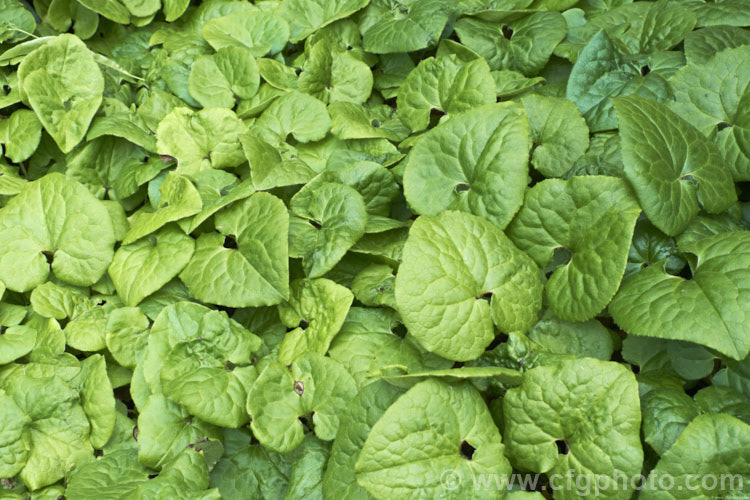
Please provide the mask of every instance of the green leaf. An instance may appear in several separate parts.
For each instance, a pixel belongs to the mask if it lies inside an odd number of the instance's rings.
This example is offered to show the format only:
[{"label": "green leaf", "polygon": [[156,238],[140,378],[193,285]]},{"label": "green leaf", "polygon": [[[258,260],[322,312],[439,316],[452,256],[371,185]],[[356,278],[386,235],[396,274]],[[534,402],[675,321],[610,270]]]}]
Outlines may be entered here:
[{"label": "green leaf", "polygon": [[85,414],[78,401],[78,393],[59,377],[55,376],[37,378],[20,372],[16,372],[4,381],[4,389],[20,409],[30,420],[27,431],[30,439],[23,437],[23,442],[30,444],[28,458],[24,467],[19,476],[30,490],[34,490],[54,483],[63,478],[67,470],[93,460],[93,450],[89,440],[90,427]]},{"label": "green leaf", "polygon": [[612,41],[605,31],[600,31],[584,48],[571,71],[566,90],[566,97],[577,105],[587,122],[591,133],[617,128],[617,121],[611,98],[620,95],[635,95],[662,101],[671,96],[671,92],[665,79],[655,72],[642,77],[637,69],[627,64],[622,55],[618,53]]},{"label": "green leaf", "polygon": [[325,103],[346,102],[361,104],[369,98],[373,84],[373,76],[369,66],[347,51],[335,49],[332,43],[324,40],[315,44],[306,55],[305,62],[299,76],[298,85],[299,91],[309,94]]},{"label": "green leaf", "polygon": [[517,249],[498,228],[481,218],[460,212],[448,211],[435,217],[423,216],[417,219],[410,230],[397,276],[395,293],[398,309],[408,330],[420,344],[430,351],[449,359],[465,361],[477,358],[495,337],[495,326],[502,331],[528,331],[536,321],[541,304],[541,285],[538,269],[529,256]]},{"label": "green leaf", "polygon": [[496,101],[495,84],[486,61],[481,58],[466,62],[452,55],[447,57],[424,59],[406,78],[399,90],[397,104],[399,118],[413,131],[417,132],[428,128],[432,110],[441,111],[447,114],[456,113]]},{"label": "green leaf", "polygon": [[7,478],[13,477],[22,470],[26,463],[31,447],[31,432],[29,428],[32,420],[15,402],[11,396],[0,390],[0,452],[4,458],[0,462],[0,476]]},{"label": "green leaf", "polygon": [[325,496],[333,494],[352,500],[370,500],[370,494],[357,482],[355,474],[355,465],[358,459],[362,448],[372,428],[376,423],[404,391],[384,381],[376,381],[363,388],[347,405],[340,417],[339,431],[333,445],[323,481],[323,492]]},{"label": "green leaf", "polygon": [[[160,385],[165,395],[172,400],[183,405],[192,414],[212,424],[236,428],[246,423],[248,418],[244,410],[248,390],[257,376],[257,369],[251,365],[253,354],[261,347],[261,340],[234,321],[228,318],[225,312],[214,311],[198,306],[203,310],[198,325],[190,325],[192,329],[178,333],[156,329],[157,319],[150,335],[147,357],[162,348],[167,355],[156,362],[161,365],[159,372]],[[193,320],[195,313],[183,315],[177,319]],[[150,349],[153,341],[156,345],[155,350]]]},{"label": "green leaf", "polygon": [[126,7],[117,0],[76,0],[87,8],[99,14],[108,19],[120,24],[130,24],[130,13]]},{"label": "green leaf", "polygon": [[348,289],[329,280],[320,278],[293,281],[290,288],[290,296],[288,302],[279,305],[280,320],[290,329],[280,343],[278,356],[281,363],[288,364],[306,352],[315,352],[323,356],[343,324],[354,296]]},{"label": "green leaf", "polygon": [[[725,50],[703,63],[687,65],[676,73],[670,80],[670,85],[673,90],[675,98],[670,104],[671,109],[717,143],[721,148],[720,152],[726,156],[739,148],[746,159],[743,163],[729,161],[725,162],[736,181],[750,179],[750,167],[747,160],[750,156],[750,121],[746,117],[750,97],[742,97],[750,95],[750,72],[744,66],[750,54],[750,47],[742,46]],[[721,131],[727,134],[723,142]],[[727,125],[727,130],[717,130]]]},{"label": "green leaf", "polygon": [[557,44],[565,37],[567,27],[564,16],[556,12],[542,11],[541,12],[500,14],[500,19],[489,21],[471,17],[461,18],[455,25],[455,29],[462,43],[475,51],[486,60],[492,70],[511,70],[519,72],[529,77],[537,75],[547,62]]},{"label": "green leaf", "polygon": [[257,193],[234,204],[215,215],[215,224],[219,232],[205,233],[198,238],[194,255],[179,276],[196,298],[206,302],[233,307],[241,307],[277,304],[288,297],[288,233],[289,217],[283,202],[272,195],[265,193]]},{"label": "green leaf", "polygon": [[101,103],[104,86],[104,81],[100,70],[88,48],[76,36],[64,34],[52,39],[25,57],[19,66],[18,75],[24,98],[35,112],[45,129],[53,138],[64,154],[71,151],[85,136],[90,123]]},{"label": "green leaf", "polygon": [[10,363],[26,355],[34,348],[36,340],[37,333],[34,329],[24,325],[15,325],[0,333],[0,365]]},{"label": "green leaf", "polygon": [[214,107],[233,108],[235,103],[235,96],[244,99],[250,99],[257,93],[260,83],[260,77],[254,57],[250,51],[242,47],[229,46],[221,49],[215,54],[210,56],[206,55],[199,57],[192,66],[188,82],[190,93],[203,107]]},{"label": "green leaf", "polygon": [[679,253],[674,239],[666,235],[654,227],[650,222],[644,220],[636,223],[635,229],[626,267],[625,276],[628,276],[662,260],[667,259],[665,269],[671,274],[676,275],[685,267],[686,261]]},{"label": "green leaf", "polygon": [[[504,399],[503,410],[507,451],[515,466],[532,472],[563,475],[573,468],[576,482],[584,476],[590,485],[597,474],[612,477],[615,471],[628,477],[640,473],[643,457],[639,433],[641,418],[637,383],[631,371],[619,364],[585,358],[564,361],[558,365],[536,367],[526,372],[521,386],[508,391]],[[607,490],[607,496],[614,498],[630,498],[632,492],[627,489]],[[575,489],[560,489],[555,492],[562,498],[578,498]]]},{"label": "green leaf", "polygon": [[414,211],[424,215],[435,215],[444,210],[459,210],[483,217],[503,229],[521,206],[528,178],[529,128],[523,108],[516,103],[499,103],[484,106],[456,115],[428,132],[420,139],[407,156],[403,180],[405,197]]},{"label": "green leaf", "polygon": [[634,97],[621,97],[613,100],[619,121],[625,174],[632,186],[645,213],[657,228],[672,236],[680,233],[701,208],[710,213],[718,213],[725,210],[735,202],[736,198],[729,170],[725,167],[721,155],[715,145],[689,123],[662,105],[650,100]]},{"label": "green leaf", "polygon": [[548,309],[541,320],[537,322],[529,333],[527,337],[550,351],[559,354],[572,354],[578,358],[588,357],[600,359],[606,361],[610,359],[614,350],[613,335],[607,328],[598,321],[594,319],[583,322],[574,322],[562,320],[555,315]]},{"label": "green leaf", "polygon": [[522,98],[520,103],[524,106],[529,122],[532,147],[531,164],[546,177],[559,177],[566,173],[573,165],[575,161],[585,153],[589,145],[589,132],[585,121],[581,116],[574,103],[564,98],[548,97],[532,94]]},{"label": "green leaf", "polygon": [[[682,250],[694,254],[698,263],[692,266],[692,280],[670,275],[665,272],[663,264],[651,266],[624,280],[620,291],[611,304],[609,310],[617,324],[626,331],[645,336],[689,341],[709,347],[737,360],[742,360],[750,351],[750,335],[748,313],[741,299],[747,292],[748,269],[744,263],[750,258],[750,232],[730,232],[720,234],[684,245]],[[658,304],[657,308],[646,304]]]},{"label": "green leaf", "polygon": [[331,133],[341,139],[369,139],[384,138],[394,141],[401,141],[409,135],[409,129],[404,125],[390,106],[384,105],[367,107],[340,101],[329,105],[328,110],[331,115]]},{"label": "green leaf", "polygon": [[[486,493],[473,488],[473,478],[480,474],[496,474],[500,477],[511,473],[511,467],[505,456],[500,434],[480,394],[468,383],[452,385],[433,379],[429,379],[416,385],[389,407],[372,428],[356,463],[355,470],[358,483],[377,498],[389,498],[416,497],[433,498],[439,495],[448,498],[487,498]],[[445,488],[445,470],[452,471],[457,488]],[[467,445],[473,450],[471,457],[463,454]],[[501,498],[502,484],[496,495]]]},{"label": "green leaf", "polygon": [[309,278],[320,277],[330,270],[364,234],[367,220],[367,209],[363,197],[354,188],[338,183],[323,182],[315,184],[309,184],[301,189],[290,201],[290,210],[294,216],[290,230],[290,255],[294,257],[302,257],[304,270]]},{"label": "green leaf", "polygon": [[384,54],[400,52],[410,52],[436,45],[445,26],[454,8],[453,2],[446,0],[371,0],[361,15],[359,25],[363,40],[364,50],[378,54]]},{"label": "green leaf", "polygon": [[138,419],[138,458],[145,466],[158,469],[175,458],[190,444],[200,440],[221,438],[221,433],[218,428],[190,415],[184,407],[169,400],[163,394],[155,394],[150,396],[145,405],[141,410]]},{"label": "green leaf", "polygon": [[690,33],[685,37],[684,46],[685,57],[688,63],[703,64],[707,63],[713,56],[728,48],[735,48],[744,45],[750,44],[750,32],[741,28],[726,26],[717,26],[697,30]]},{"label": "green leaf", "polygon": [[114,430],[116,417],[115,400],[111,384],[107,374],[107,366],[103,356],[96,354],[86,358],[81,364],[81,372],[70,382],[73,387],[77,388],[80,393],[81,405],[89,420],[91,428],[90,440],[93,447],[100,450],[108,441]]},{"label": "green leaf", "polygon": [[138,462],[138,455],[127,450],[120,450],[104,457],[94,462],[89,463],[78,469],[68,477],[65,493],[66,497],[83,499],[106,498],[128,498],[129,494],[133,493],[139,484],[149,480],[150,471]]},{"label": "green leaf", "polygon": [[167,224],[196,214],[202,210],[202,202],[199,192],[187,177],[173,171],[168,173],[158,189],[160,196],[157,210],[149,210],[149,207],[144,207],[133,215],[130,220],[130,229],[122,240],[123,245],[129,245],[143,237],[155,232]]},{"label": "green leaf", "polygon": [[138,115],[130,113],[115,113],[108,116],[98,117],[93,121],[86,138],[90,141],[105,135],[109,135],[123,138],[135,144],[148,151],[152,152],[156,152],[156,140]]},{"label": "green leaf", "polygon": [[282,0],[278,10],[279,14],[289,22],[291,42],[298,42],[319,29],[335,21],[349,16],[368,4],[367,0]]},{"label": "green leaf", "polygon": [[[112,259],[115,240],[112,223],[103,205],[82,186],[58,173],[51,173],[38,180],[26,184],[21,192],[9,201],[0,211],[0,278],[9,290],[25,292],[46,281],[51,268],[57,278],[74,285],[89,286],[100,279]],[[47,260],[47,254],[52,258],[51,266]]]},{"label": "green leaf", "polygon": [[286,94],[273,101],[269,107],[259,118],[256,123],[256,127],[267,131],[267,137],[261,137],[274,145],[287,140],[290,133],[297,142],[305,143],[312,141],[317,141],[324,138],[330,127],[330,117],[323,103],[312,96],[295,91]]},{"label": "green leaf", "polygon": [[549,179],[537,184],[527,192],[525,204],[509,227],[508,234],[516,245],[531,256],[543,270],[553,273],[545,285],[545,292],[551,308],[563,320],[584,321],[591,319],[603,310],[616,293],[625,270],[631,239],[640,208],[626,182],[616,178],[600,176],[582,176],[566,180]]},{"label": "green leaf", "polygon": [[115,253],[109,268],[109,274],[121,299],[129,306],[136,306],[147,296],[158,290],[176,276],[187,264],[193,254],[195,244],[194,240],[175,227],[169,225],[164,227],[150,238],[144,238],[128,245],[121,246]]},{"label": "green leaf", "polygon": [[136,307],[124,307],[112,311],[107,320],[105,328],[105,340],[107,348],[117,363],[127,368],[135,368],[137,361],[145,350],[148,340],[148,330],[150,326],[149,319]]},{"label": "green leaf", "polygon": [[2,0],[0,3],[0,11],[3,15],[2,23],[0,23],[0,43],[14,43],[22,40],[28,37],[30,33],[34,31],[36,27],[36,20],[31,10],[26,8],[22,3],[16,0]]},{"label": "green leaf", "polygon": [[669,449],[685,428],[700,412],[698,405],[688,395],[681,391],[664,389],[656,389],[648,392],[642,397],[641,402],[643,417],[643,425],[644,439],[661,457]]},{"label": "green leaf", "polygon": [[0,121],[0,142],[5,145],[5,156],[15,163],[20,163],[28,159],[36,150],[39,144],[41,137],[41,130],[42,126],[33,111],[24,109],[20,109],[13,112],[9,118]]},{"label": "green leaf", "polygon": [[160,123],[157,132],[157,151],[161,154],[173,156],[178,160],[178,172],[185,175],[196,175],[199,171],[211,168],[225,168],[238,166],[245,161],[238,136],[246,131],[245,127],[232,111],[220,108],[210,108],[195,112],[187,108],[176,107]]},{"label": "green leaf", "polygon": [[[647,482],[641,495],[646,500],[650,499],[665,498],[669,499],[702,497],[709,498],[717,498],[741,494],[743,480],[750,476],[750,446],[750,426],[729,415],[699,415],[685,429],[656,465],[652,473],[657,477],[663,477],[667,475],[673,479],[675,484],[686,485],[684,490],[673,488],[666,490],[658,489]],[[716,482],[704,480],[709,477],[716,477]],[[696,478],[704,479],[698,482]]]},{"label": "green leaf", "polygon": [[294,449],[302,443],[305,433],[305,427],[298,417],[311,418],[310,422],[316,436],[325,440],[333,440],[336,436],[341,413],[351,398],[356,395],[356,385],[350,374],[337,362],[313,352],[304,354],[287,367],[278,363],[272,362],[265,367],[249,392],[247,402],[247,410],[251,417],[251,427],[253,434],[265,447],[280,453],[285,453]]}]

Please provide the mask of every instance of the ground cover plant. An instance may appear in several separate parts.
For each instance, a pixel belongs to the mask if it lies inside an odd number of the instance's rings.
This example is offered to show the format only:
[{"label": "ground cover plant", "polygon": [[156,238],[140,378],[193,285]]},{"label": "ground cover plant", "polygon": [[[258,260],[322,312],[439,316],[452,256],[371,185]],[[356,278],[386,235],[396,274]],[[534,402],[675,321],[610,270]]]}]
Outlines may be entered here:
[{"label": "ground cover plant", "polygon": [[741,498],[750,481],[750,4],[743,0],[267,0],[0,0],[0,499],[189,499],[614,498]]}]

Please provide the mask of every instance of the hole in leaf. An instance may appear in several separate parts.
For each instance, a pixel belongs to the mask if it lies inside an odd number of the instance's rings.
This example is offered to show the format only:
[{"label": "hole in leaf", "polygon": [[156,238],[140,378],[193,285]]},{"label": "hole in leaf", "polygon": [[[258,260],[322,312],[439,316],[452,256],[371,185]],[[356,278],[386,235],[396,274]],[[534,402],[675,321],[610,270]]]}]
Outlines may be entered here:
[{"label": "hole in leaf", "polygon": [[304,393],[304,383],[301,381],[295,381],[293,385],[294,391],[298,396],[302,396]]},{"label": "hole in leaf", "polygon": [[717,123],[717,127],[716,125],[717,131],[725,130],[724,129],[732,126],[732,125],[726,122],[725,123],[724,121]]},{"label": "hole in leaf", "polygon": [[347,51],[351,50],[354,48],[350,45],[347,45],[346,48]]},{"label": "hole in leaf", "polygon": [[470,444],[465,440],[461,442],[460,451],[462,457],[468,460],[472,460],[474,453],[476,449]]},{"label": "hole in leaf", "polygon": [[377,119],[373,119],[371,122],[371,126],[376,128],[380,128],[381,126],[381,122]]},{"label": "hole in leaf", "polygon": [[303,319],[301,319],[298,325],[298,328],[300,328],[304,330],[308,328],[309,324],[309,323],[307,320]]},{"label": "hole in leaf", "polygon": [[475,300],[481,300],[479,299],[485,300],[488,302],[490,302],[493,295],[493,291],[487,291],[476,297],[475,296]]},{"label": "hole in leaf", "polygon": [[568,248],[563,246],[559,246],[554,248],[551,262],[548,264],[544,270],[545,274],[548,278],[558,267],[568,265],[572,258],[573,252]]},{"label": "hole in leaf", "polygon": [[643,262],[641,265],[642,270],[643,269],[647,268],[647,267],[651,264],[647,262]]},{"label": "hole in leaf", "polygon": [[238,248],[236,240],[231,236],[227,236],[226,235],[223,243],[223,247],[225,248],[232,249],[236,249]]},{"label": "hole in leaf", "polygon": [[561,455],[566,455],[569,453],[570,449],[568,443],[563,439],[559,439],[555,441],[556,447],[557,445],[558,453]]},{"label": "hole in leaf", "polygon": [[11,88],[9,85],[5,84],[2,86],[2,90],[3,94],[7,96],[11,92]]},{"label": "hole in leaf", "polygon": [[454,188],[455,192],[458,193],[469,191],[472,187],[467,183],[458,183]]},{"label": "hole in leaf", "polygon": [[649,65],[645,65],[640,68],[640,72],[641,76],[645,76],[650,73],[651,69],[650,69]]},{"label": "hole in leaf", "polygon": [[99,457],[103,456],[103,451],[98,449],[94,451],[94,455],[95,457]]},{"label": "hole in leaf", "polygon": [[680,177],[679,176],[679,180],[685,180],[697,185],[698,183],[697,179],[692,175],[691,174],[687,174]]},{"label": "hole in leaf", "polygon": [[147,477],[149,480],[154,478],[158,476],[158,474],[149,474]]},{"label": "hole in leaf", "polygon": [[514,32],[514,30],[507,25],[503,25],[501,28],[501,31],[503,35],[506,39],[511,40],[513,36]]},{"label": "hole in leaf", "polygon": [[45,250],[41,252],[44,254],[47,261],[50,266],[53,262],[54,258],[54,252]]},{"label": "hole in leaf", "polygon": [[149,161],[150,157],[151,156],[145,155],[147,156],[144,156],[141,160],[142,163],[147,163]]}]

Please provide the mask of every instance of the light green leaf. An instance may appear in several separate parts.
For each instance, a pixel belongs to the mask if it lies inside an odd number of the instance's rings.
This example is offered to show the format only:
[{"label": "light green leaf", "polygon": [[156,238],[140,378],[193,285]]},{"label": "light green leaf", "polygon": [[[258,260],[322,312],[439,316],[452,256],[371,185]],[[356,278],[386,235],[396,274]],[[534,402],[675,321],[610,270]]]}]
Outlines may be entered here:
[{"label": "light green leaf", "polygon": [[531,165],[546,177],[559,177],[566,173],[573,165],[575,161],[585,153],[589,145],[589,132],[585,121],[581,116],[574,103],[567,99],[554,97],[546,97],[532,94],[522,98],[520,103],[524,106],[529,122],[532,147]]},{"label": "light green leaf", "polygon": [[78,401],[78,392],[57,376],[36,378],[18,371],[4,381],[4,388],[20,409],[32,421],[27,425],[30,436],[30,448],[27,462],[19,475],[27,487],[33,490],[52,484],[63,478],[68,470],[93,460],[93,450],[89,440],[90,427],[85,414]]},{"label": "light green leaf", "polygon": [[[521,387],[510,389],[505,396],[503,408],[507,451],[515,466],[532,472],[563,475],[574,469],[573,481],[582,476],[592,485],[597,474],[612,477],[615,471],[628,477],[640,473],[643,457],[639,433],[641,418],[637,383],[632,372],[620,364],[584,358],[564,361],[558,365],[537,367],[525,372]],[[630,498],[632,490],[619,488],[600,491],[609,498]],[[575,489],[558,489],[554,495],[563,499],[578,498]]]},{"label": "light green leaf", "polygon": [[498,228],[481,218],[460,212],[447,211],[435,217],[423,216],[417,219],[411,229],[403,253],[402,262],[396,278],[396,302],[405,325],[417,341],[428,350],[449,359],[465,361],[477,358],[495,337],[495,326],[503,332],[528,331],[536,321],[541,304],[541,285],[538,268],[529,256],[519,250]]},{"label": "light green leaf", "polygon": [[113,358],[122,366],[135,369],[137,361],[147,346],[150,323],[148,319],[137,307],[124,307],[112,311],[107,320],[105,328],[105,342]]},{"label": "light green leaf", "polygon": [[[683,490],[676,488],[662,489],[646,482],[641,497],[645,500],[655,499],[710,498],[723,498],[742,495],[743,482],[750,478],[750,426],[729,415],[699,415],[690,423],[666,452],[653,470],[655,477],[670,476],[676,485],[686,485]],[[716,481],[706,480],[712,476]]]},{"label": "light green leaf", "polygon": [[545,272],[553,272],[545,286],[546,295],[552,309],[560,318],[572,321],[586,321],[601,312],[615,295],[626,267],[631,238],[640,208],[626,182],[618,178],[599,176],[581,176],[566,180],[549,179],[537,184],[527,192],[525,203],[508,230],[509,236],[520,249],[528,253]]},{"label": "light green leaf", "polygon": [[[57,278],[74,285],[89,286],[99,280],[108,267],[113,255],[114,233],[111,221],[104,206],[77,182],[68,180],[62,174],[50,173],[39,180],[26,184],[21,192],[9,201],[0,211],[0,278],[9,290],[25,292],[46,281],[51,268]],[[47,262],[47,254],[53,259],[51,265]]]},{"label": "light green leaf", "polygon": [[[689,64],[677,72],[669,81],[675,97],[670,104],[670,108],[708,137],[713,138],[727,159],[732,158],[728,155],[739,147],[745,158],[744,162],[726,162],[735,180],[750,180],[750,167],[747,160],[750,156],[750,122],[747,118],[747,108],[750,103],[750,71],[745,68],[745,62],[750,56],[750,45],[727,49],[717,54],[706,62]],[[723,142],[722,132],[727,134]],[[728,130],[719,130],[726,126]]]},{"label": "light green leaf", "polygon": [[368,4],[367,0],[282,0],[277,12],[289,22],[291,42],[298,42],[319,29],[335,21],[349,16]]},{"label": "light green leaf", "polygon": [[79,391],[82,407],[88,418],[91,427],[90,440],[93,447],[97,449],[104,448],[114,430],[116,417],[115,400],[111,383],[107,375],[107,367],[104,357],[98,353],[88,357],[81,362],[81,370],[77,376],[70,381],[71,385]]},{"label": "light green leaf", "polygon": [[145,466],[158,469],[175,458],[190,444],[200,440],[209,439],[221,439],[221,431],[216,427],[190,415],[184,407],[169,400],[161,394],[155,394],[150,396],[145,405],[141,410],[138,419],[138,458]]},{"label": "light green leaf", "polygon": [[129,306],[136,306],[146,297],[159,289],[176,276],[187,264],[193,254],[195,244],[194,240],[172,225],[167,225],[149,238],[144,238],[120,247],[115,254],[109,269],[109,274],[120,298]]},{"label": "light green leaf", "polygon": [[233,307],[259,306],[276,304],[288,297],[288,232],[289,218],[286,208],[281,200],[267,193],[256,193],[215,215],[215,225],[219,232],[205,233],[198,238],[195,252],[180,276],[195,297],[206,302]]},{"label": "light green leaf", "polygon": [[324,496],[337,495],[350,500],[369,500],[372,496],[356,481],[355,466],[362,448],[371,429],[398,397],[402,394],[403,390],[383,381],[376,381],[363,388],[347,405],[340,417],[339,431],[333,445],[323,481],[323,490]]},{"label": "light green leaf", "polygon": [[484,106],[456,115],[428,132],[420,139],[407,156],[403,182],[405,197],[414,211],[424,215],[435,215],[444,210],[459,210],[483,217],[502,229],[507,225],[521,205],[525,188],[528,182],[529,128],[523,108],[516,103],[499,103]]},{"label": "light green leaf", "polygon": [[291,285],[289,301],[279,305],[280,320],[290,329],[279,345],[279,361],[287,365],[306,352],[315,352],[322,355],[326,353],[331,342],[342,327],[354,295],[348,289],[329,280],[320,278],[316,279],[294,280]]},{"label": "light green leaf", "polygon": [[699,407],[688,395],[681,391],[665,389],[656,389],[648,392],[642,396],[641,401],[643,416],[643,425],[644,439],[661,457],[665,453],[692,420],[701,413]]},{"label": "light green leaf", "polygon": [[129,498],[128,495],[134,492],[138,485],[149,480],[150,471],[138,462],[138,455],[128,450],[119,450],[93,462],[89,463],[74,471],[67,479],[66,497],[84,499],[90,499]]},{"label": "light green leaf", "polygon": [[244,99],[250,99],[257,93],[260,83],[260,76],[252,53],[245,48],[229,46],[221,49],[214,55],[205,55],[198,58],[192,66],[188,82],[190,93],[203,107],[214,107],[233,108],[235,103],[235,96]]},{"label": "light green leaf", "polygon": [[160,198],[157,209],[152,211],[147,207],[142,208],[130,218],[130,229],[122,241],[123,245],[128,245],[158,230],[170,222],[176,221],[200,212],[202,208],[202,201],[196,188],[187,177],[172,171],[167,174],[163,182],[159,187]]},{"label": "light green leaf", "polygon": [[617,122],[611,98],[620,95],[636,95],[661,101],[671,97],[671,92],[665,78],[653,71],[642,78],[637,68],[627,64],[606,33],[602,30],[590,40],[581,53],[571,71],[566,90],[566,97],[575,103],[586,120],[592,133],[617,128]]},{"label": "light green leaf", "polygon": [[330,117],[323,103],[312,96],[295,91],[286,94],[275,100],[263,113],[255,123],[255,127],[261,127],[266,130],[269,137],[261,137],[274,145],[287,140],[290,133],[297,142],[306,143],[323,139],[330,128]]},{"label": "light green leaf", "polygon": [[384,138],[398,142],[408,137],[410,131],[398,118],[393,109],[388,105],[371,106],[367,107],[345,102],[336,102],[329,105],[328,110],[331,115],[331,133],[341,139],[367,139]]},{"label": "light green leaf", "polygon": [[[26,355],[34,348],[36,340],[37,334],[36,330],[26,325],[15,325],[8,328],[4,331],[0,332],[0,366],[14,361]],[[0,329],[4,329],[1,325]]]},{"label": "light green leaf", "polygon": [[725,167],[721,155],[715,145],[689,123],[662,105],[647,99],[636,97],[621,97],[613,100],[619,121],[625,174],[632,186],[645,213],[657,228],[669,235],[679,234],[701,208],[710,213],[719,213],[730,207],[737,200],[729,170]]},{"label": "light green leaf", "polygon": [[126,7],[117,0],[76,0],[87,8],[99,14],[108,19],[120,24],[130,24],[130,13]]},{"label": "light green leaf", "polygon": [[298,82],[298,89],[302,92],[309,94],[327,104],[340,101],[361,104],[369,98],[372,89],[373,81],[372,73],[368,65],[346,50],[336,50],[331,42],[322,41],[315,44],[306,54],[306,58]]},{"label": "light green leaf", "polygon": [[[481,395],[468,383],[451,385],[434,379],[429,379],[416,385],[389,407],[372,428],[355,465],[357,481],[378,499],[411,497],[432,498],[439,496],[447,498],[503,498],[505,484],[490,492],[474,489],[473,478],[480,474],[497,474],[500,478],[511,473],[511,467],[505,456],[500,434]],[[451,471],[456,488],[445,488],[445,470]],[[470,456],[464,455],[466,446],[473,450]]]},{"label": "light green leaf", "polygon": [[252,418],[251,427],[253,434],[265,447],[282,454],[294,449],[302,443],[305,433],[305,427],[298,417],[308,417],[312,412],[312,419],[315,435],[324,440],[333,440],[336,436],[341,413],[348,403],[356,394],[356,385],[351,376],[339,363],[316,353],[309,352],[301,356],[288,367],[274,362],[268,364],[255,382],[247,397],[247,410]]},{"label": "light green leaf", "polygon": [[665,272],[663,264],[651,266],[624,280],[620,291],[610,305],[609,310],[617,324],[627,332],[653,337],[683,340],[707,346],[737,360],[742,360],[750,351],[750,321],[748,309],[743,306],[743,297],[748,293],[748,280],[750,276],[747,263],[750,258],[750,232],[730,232],[720,234],[684,245],[682,250],[694,254],[698,262],[692,266],[692,280],[670,275]]},{"label": "light green leaf", "polygon": [[454,3],[449,0],[371,0],[369,4],[360,17],[359,26],[363,40],[364,50],[378,54],[383,54],[414,51],[436,45],[445,26],[455,7]]},{"label": "light green leaf", "polygon": [[156,152],[156,141],[153,132],[149,131],[138,115],[130,113],[116,113],[111,115],[95,118],[87,135],[87,140],[91,141],[99,137],[106,135],[121,137],[133,143],[150,152]]},{"label": "light green leaf", "polygon": [[[158,345],[166,346],[166,356],[160,360],[160,384],[165,395],[172,400],[183,405],[192,414],[210,423],[226,427],[239,427],[247,422],[248,417],[244,410],[248,390],[257,376],[257,368],[251,366],[253,355],[261,346],[261,340],[234,321],[229,319],[225,312],[213,311],[203,308],[205,312],[201,316],[196,333],[188,337],[152,328],[149,340],[149,352],[152,340]],[[187,319],[193,319],[188,314]]]},{"label": "light green leaf", "polygon": [[364,234],[367,218],[367,209],[363,197],[354,189],[343,184],[328,182],[321,182],[303,187],[290,201],[290,210],[296,216],[293,220],[295,224],[290,229],[290,254],[295,257],[302,257],[303,267],[309,278],[320,277],[330,270]]},{"label": "light green leaf", "polygon": [[458,57],[452,55],[447,57],[424,59],[407,77],[399,89],[397,104],[399,118],[414,132],[428,129],[431,111],[435,110],[450,114],[465,111],[485,104],[494,103],[496,99],[495,84],[486,61],[481,58],[466,62],[461,61]]},{"label": "light green leaf", "polygon": [[374,264],[362,270],[354,279],[352,283],[351,289],[357,299],[365,305],[374,307],[381,306],[387,306],[396,309],[397,307],[394,294],[395,284],[395,275],[393,270],[389,265]]},{"label": "light green leaf", "polygon": [[245,160],[239,140],[239,135],[245,132],[246,128],[232,111],[220,108],[210,108],[195,112],[187,108],[176,107],[160,123],[157,132],[157,151],[161,154],[173,156],[178,160],[178,172],[187,175],[194,175],[198,172],[210,168],[226,168],[241,165]]},{"label": "light green leaf", "polygon": [[510,14],[500,20],[487,21],[472,17],[465,17],[456,22],[455,29],[462,43],[470,48],[486,59],[492,70],[510,70],[517,71],[529,77],[537,75],[546,64],[554,48],[565,36],[567,29],[565,18],[557,12],[543,11],[519,14]]},{"label": "light green leaf", "polygon": [[237,12],[224,16],[211,19],[203,25],[202,34],[205,40],[217,51],[224,48],[233,47],[247,49],[254,57],[262,57],[269,53],[275,54],[281,51],[289,39],[289,26],[285,20],[272,13],[253,10],[249,11]]},{"label": "light green leaf", "polygon": [[26,8],[22,3],[16,0],[0,0],[0,10],[3,16],[0,26],[0,43],[5,43],[12,44],[28,37],[36,28],[36,21],[34,15],[31,10]]},{"label": "light green leaf", "polygon": [[28,426],[32,423],[31,419],[15,402],[11,396],[0,390],[0,454],[3,458],[0,462],[0,476],[7,478],[13,477],[22,470],[26,463],[31,447],[31,432]]},{"label": "light green leaf", "polygon": [[[63,153],[67,153],[81,141],[85,135],[92,119],[102,101],[104,82],[101,72],[88,48],[75,35],[63,34],[52,39],[25,57],[19,66],[18,75],[24,99],[36,113],[44,128],[53,138]],[[83,80],[80,75],[87,75]]]},{"label": "light green leaf", "polygon": [[84,296],[79,289],[62,286],[53,282],[47,282],[38,286],[31,292],[30,301],[33,308],[36,313],[44,317],[53,318],[60,320],[73,316],[76,311],[76,306],[84,301]]},{"label": "light green leaf", "polygon": [[36,150],[39,144],[41,137],[41,130],[42,126],[33,111],[25,109],[20,109],[13,112],[8,118],[0,120],[0,142],[5,145],[5,156],[14,163],[20,163],[28,159]]},{"label": "light green leaf", "polygon": [[612,333],[598,321],[594,319],[583,322],[572,322],[563,320],[555,316],[549,309],[529,333],[527,337],[550,351],[559,354],[572,354],[578,358],[588,357],[600,359],[606,361],[611,358],[614,348]]}]

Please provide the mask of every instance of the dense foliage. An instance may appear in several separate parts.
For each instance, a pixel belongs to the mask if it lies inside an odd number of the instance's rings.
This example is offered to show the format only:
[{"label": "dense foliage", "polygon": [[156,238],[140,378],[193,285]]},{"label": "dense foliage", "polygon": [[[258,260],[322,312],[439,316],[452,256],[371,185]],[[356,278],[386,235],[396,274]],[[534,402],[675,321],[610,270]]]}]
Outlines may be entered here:
[{"label": "dense foliage", "polygon": [[[747,0],[209,0],[0,0],[0,499],[266,499],[537,498],[737,498],[750,483],[750,12]],[[605,489],[600,478],[650,474],[674,481]],[[511,484],[512,473],[536,474],[534,484]],[[738,474],[731,487],[702,479]]]}]

